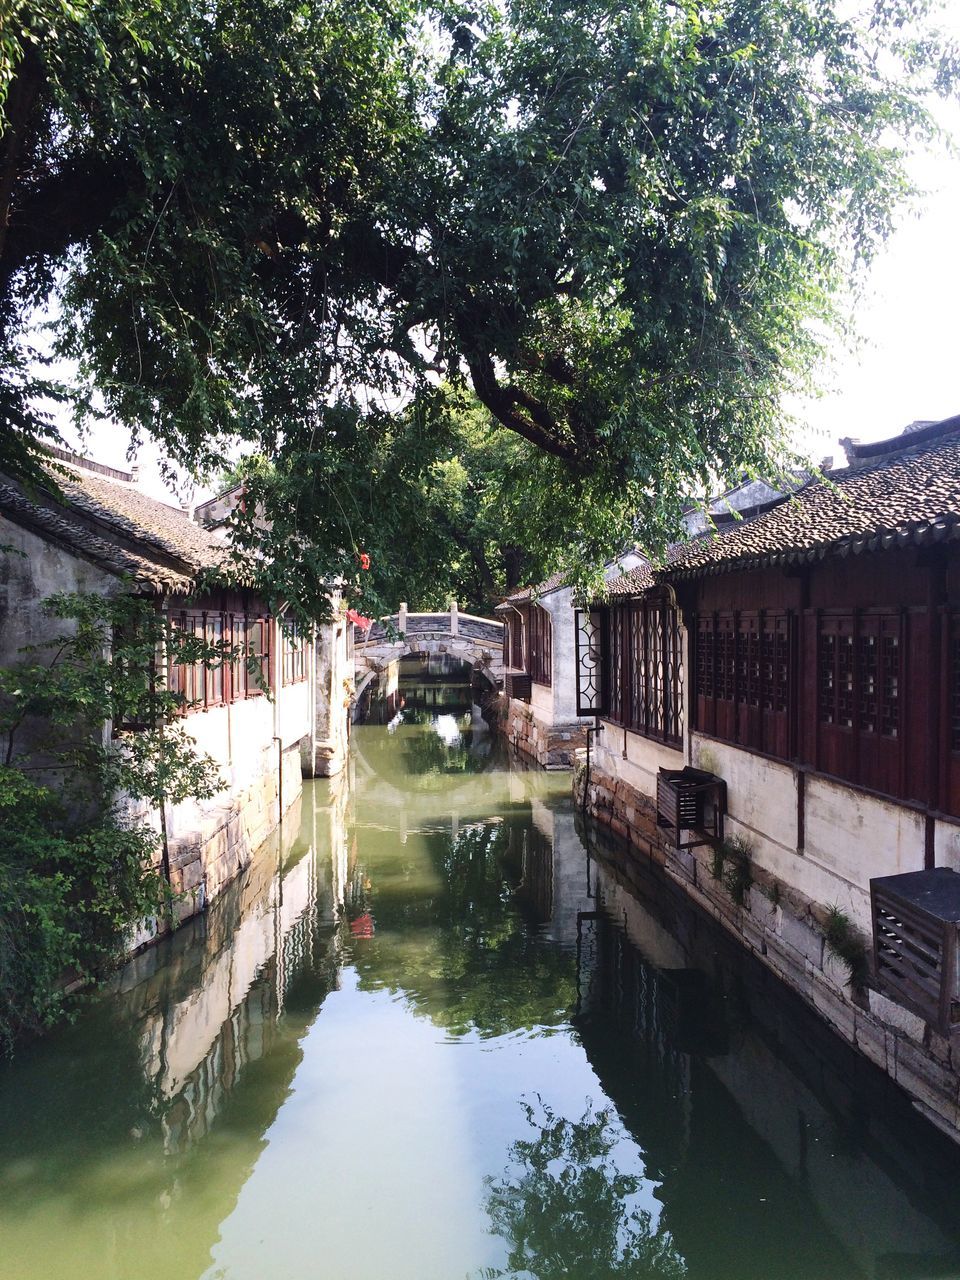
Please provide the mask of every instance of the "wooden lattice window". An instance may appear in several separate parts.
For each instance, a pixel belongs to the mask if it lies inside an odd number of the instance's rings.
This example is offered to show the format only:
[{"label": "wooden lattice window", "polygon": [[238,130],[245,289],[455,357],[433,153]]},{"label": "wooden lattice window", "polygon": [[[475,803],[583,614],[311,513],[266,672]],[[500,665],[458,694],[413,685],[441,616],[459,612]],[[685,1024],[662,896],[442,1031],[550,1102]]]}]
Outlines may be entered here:
[{"label": "wooden lattice window", "polygon": [[730,702],[735,702],[736,686],[736,643],[735,622],[733,616],[721,616],[717,619],[716,645],[718,676],[716,695],[719,699]]},{"label": "wooden lattice window", "polygon": [[531,607],[529,618],[529,673],[533,681],[548,686],[552,684],[552,617],[546,610],[537,604]]},{"label": "wooden lattice window", "polygon": [[880,692],[881,696],[880,709],[880,731],[884,737],[897,738],[900,733],[900,647],[899,636],[895,634],[883,634],[880,638],[880,669],[881,673]]},{"label": "wooden lattice window", "polygon": [[715,663],[714,626],[712,617],[702,617],[697,620],[696,677],[696,691],[699,698],[712,699],[716,697],[715,680]]},{"label": "wooden lattice window", "polygon": [[608,654],[609,715],[614,721],[638,733],[673,745],[681,743],[683,723],[683,662],[681,622],[677,609],[664,597],[613,606],[609,611]]},{"label": "wooden lattice window", "polygon": [[886,793],[897,794],[902,787],[900,749],[902,705],[902,621],[899,611],[859,611],[820,615],[817,626],[817,764],[827,772]]},{"label": "wooden lattice window", "polygon": [[282,629],[282,682],[284,686],[305,681],[308,675],[308,657],[309,637],[296,623],[291,623]]},{"label": "wooden lattice window", "polygon": [[[204,676],[205,702],[207,706],[222,704],[225,700],[224,664],[220,662],[205,664]],[[225,626],[225,619],[223,613],[205,614],[205,633],[207,644],[222,650]]]},{"label": "wooden lattice window", "polygon": [[787,618],[783,615],[764,615],[760,637],[760,704],[764,710],[776,713],[785,713],[787,709],[789,674],[789,654]]},{"label": "wooden lattice window", "polygon": [[791,679],[791,619],[786,611],[753,611],[740,613],[726,612],[702,615],[697,619],[695,655],[697,728],[727,741],[733,742],[783,758],[790,754],[789,715]]}]

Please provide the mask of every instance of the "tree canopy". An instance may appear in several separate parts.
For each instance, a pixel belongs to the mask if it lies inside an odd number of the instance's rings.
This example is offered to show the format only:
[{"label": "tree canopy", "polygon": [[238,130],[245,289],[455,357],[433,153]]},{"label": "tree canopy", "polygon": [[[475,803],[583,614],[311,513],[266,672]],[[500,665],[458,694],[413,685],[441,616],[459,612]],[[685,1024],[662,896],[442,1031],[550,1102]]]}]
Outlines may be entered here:
[{"label": "tree canopy", "polygon": [[[682,498],[711,480],[783,461],[782,398],[811,376],[838,323],[837,301],[852,266],[875,252],[908,188],[902,159],[910,138],[932,132],[925,95],[953,87],[955,52],[926,27],[927,0],[874,0],[860,9],[828,0],[590,0],[466,5],[458,0],[216,0],[201,7],[184,0],[0,0],[0,344],[3,469],[26,475],[54,425],[48,405],[60,397],[159,438],[174,462],[202,471],[220,466],[227,441],[270,457],[283,481],[276,502],[291,563],[311,540],[306,566],[280,566],[274,587],[304,597],[367,550],[384,587],[406,553],[397,529],[410,528],[411,508],[386,509],[418,489],[406,481],[436,463],[446,401],[437,384],[468,389],[494,422],[525,446],[514,458],[528,494],[563,498],[566,527],[552,558],[565,567],[607,555],[630,531],[653,545],[675,526]],[[53,329],[44,352],[78,362],[76,386],[67,392],[39,364],[30,330],[40,308]],[[397,415],[420,424],[415,442]]]}]

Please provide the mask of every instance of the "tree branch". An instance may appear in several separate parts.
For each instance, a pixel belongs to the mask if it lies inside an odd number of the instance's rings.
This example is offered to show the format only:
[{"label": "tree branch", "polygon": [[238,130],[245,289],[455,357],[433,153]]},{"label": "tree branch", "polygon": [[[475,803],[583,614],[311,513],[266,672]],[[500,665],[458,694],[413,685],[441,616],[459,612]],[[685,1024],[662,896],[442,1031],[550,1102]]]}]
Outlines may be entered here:
[{"label": "tree branch", "polygon": [[574,447],[562,438],[560,425],[546,407],[521,388],[511,384],[504,387],[497,380],[492,358],[485,352],[474,352],[466,356],[474,389],[479,399],[501,423],[546,452],[571,463],[580,461]]}]

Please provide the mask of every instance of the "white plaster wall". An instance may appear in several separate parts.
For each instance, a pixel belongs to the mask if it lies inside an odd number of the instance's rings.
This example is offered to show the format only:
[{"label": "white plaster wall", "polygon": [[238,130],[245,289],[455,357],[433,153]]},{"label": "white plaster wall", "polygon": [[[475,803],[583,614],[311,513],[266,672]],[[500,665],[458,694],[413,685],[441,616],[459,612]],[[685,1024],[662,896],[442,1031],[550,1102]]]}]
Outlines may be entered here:
[{"label": "white plaster wall", "polygon": [[198,749],[212,755],[220,766],[222,774],[229,787],[243,787],[261,773],[260,759],[263,749],[270,744],[274,747],[274,705],[264,694],[220,706],[195,711],[184,717],[182,723],[187,734],[195,740]]},{"label": "white plaster wall", "polygon": [[554,692],[552,688],[532,681],[531,686],[531,695],[529,705],[535,716],[541,723],[549,726],[555,724],[554,707]]},{"label": "white plaster wall", "polygon": [[723,778],[727,784],[728,819],[756,846],[767,846],[773,862],[777,851],[795,853],[797,845],[797,784],[795,771],[792,767],[692,733],[691,738],[692,763]]},{"label": "white plaster wall", "polygon": [[660,768],[679,769],[685,765],[684,752],[623,729],[608,721],[602,721],[602,731],[593,738],[591,754],[598,771],[626,782],[637,791],[655,802],[657,774]]},{"label": "white plaster wall", "polygon": [[0,516],[0,546],[11,548],[0,553],[0,664],[6,665],[17,661],[22,646],[40,643],[51,638],[54,625],[65,632],[69,624],[52,623],[42,609],[42,601],[57,592],[88,592],[107,594],[120,588],[118,578]]},{"label": "white plaster wall", "polygon": [[871,877],[924,869],[924,819],[921,815],[894,803],[861,793],[824,778],[808,776],[806,787],[805,822],[805,855],[866,891]]},{"label": "white plaster wall", "polygon": [[285,749],[309,735],[312,730],[312,710],[311,681],[307,680],[281,687],[277,694],[277,734],[280,738]]},{"label": "white plaster wall", "polygon": [[948,867],[960,873],[960,825],[954,822],[938,820],[935,825],[934,847],[935,851],[935,865]]},{"label": "white plaster wall", "polygon": [[549,724],[567,723],[578,720],[576,709],[575,655],[575,632],[572,588],[566,587],[544,596],[539,603],[552,617],[552,684],[549,689],[533,684],[534,692],[543,691],[542,705],[532,702],[539,718]]}]

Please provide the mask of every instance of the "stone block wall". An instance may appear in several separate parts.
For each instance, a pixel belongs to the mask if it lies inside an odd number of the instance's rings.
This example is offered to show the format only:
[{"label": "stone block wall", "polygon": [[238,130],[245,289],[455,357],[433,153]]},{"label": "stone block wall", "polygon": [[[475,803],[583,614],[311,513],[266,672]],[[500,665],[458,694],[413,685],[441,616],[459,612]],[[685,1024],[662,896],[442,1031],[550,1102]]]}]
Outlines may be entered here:
[{"label": "stone block wall", "polygon": [[752,866],[753,882],[741,903],[735,901],[722,877],[715,876],[714,855],[709,845],[690,851],[674,849],[657,826],[654,801],[624,781],[592,768],[587,779],[584,754],[578,754],[574,772],[574,793],[579,806],[586,800],[586,811],[631,845],[641,858],[649,859],[810,1005],[839,1035],[887,1073],[906,1091],[915,1107],[955,1141],[960,1142],[960,1034],[946,1037],[869,986],[859,991],[851,984],[847,965],[834,954],[824,938],[830,908],[803,895],[758,866]]},{"label": "stone block wall", "polygon": [[541,720],[527,703],[510,698],[507,707],[503,730],[512,746],[547,769],[563,769],[572,767],[575,752],[586,745],[586,725],[576,721],[562,724],[548,724]]},{"label": "stone block wall", "polygon": [[[295,743],[279,754],[276,743],[263,746],[258,767],[245,785],[209,802],[190,802],[169,808],[166,815],[168,849],[172,889],[178,896],[174,910],[178,924],[202,912],[253,860],[258,850],[272,837],[284,816],[297,811],[302,791],[301,744]],[[151,943],[168,931],[168,923],[158,920],[131,939],[131,951]]]}]

